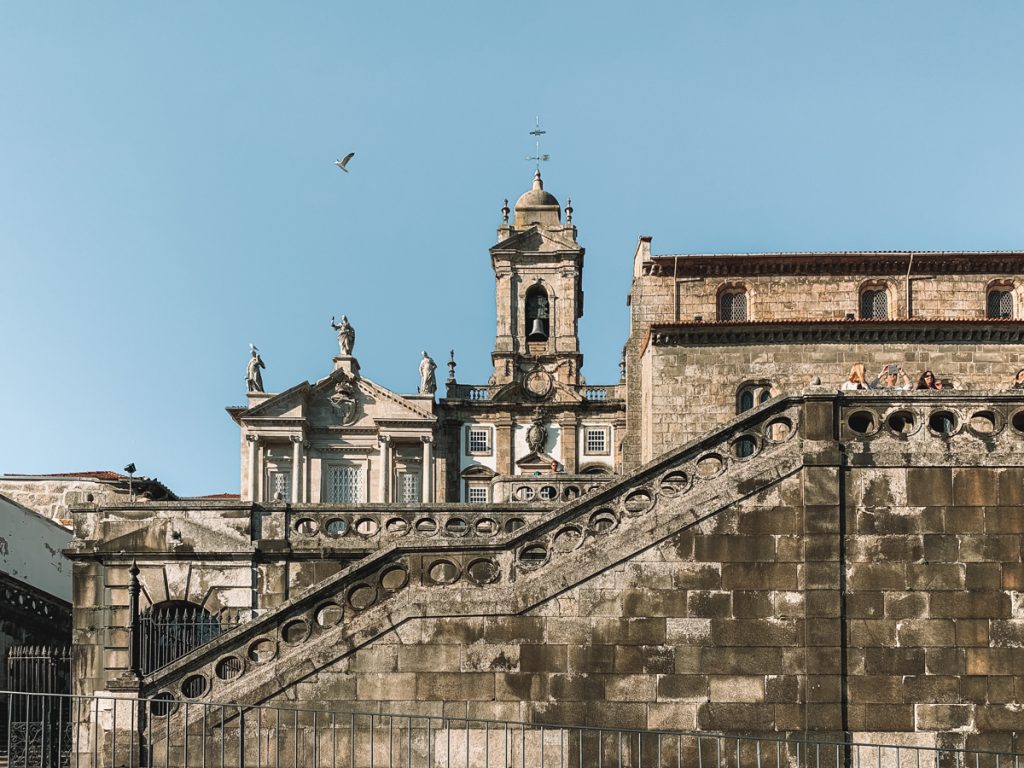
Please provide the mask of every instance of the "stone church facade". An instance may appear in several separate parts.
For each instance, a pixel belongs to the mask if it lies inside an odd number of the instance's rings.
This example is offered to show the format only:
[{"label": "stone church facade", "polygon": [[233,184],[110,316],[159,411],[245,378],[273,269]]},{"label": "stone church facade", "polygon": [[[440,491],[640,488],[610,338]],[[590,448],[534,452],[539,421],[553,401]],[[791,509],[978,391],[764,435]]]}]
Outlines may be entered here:
[{"label": "stone church facade", "polygon": [[[246,405],[228,410],[240,428],[241,498],[75,507],[75,670],[80,692],[130,691],[180,702],[296,703],[327,708],[626,727],[786,733],[1018,751],[1024,721],[1024,391],[1008,388],[1024,356],[1020,253],[651,255],[649,238],[641,238],[634,260],[623,382],[592,386],[583,379],[577,324],[583,310],[583,256],[571,212],[545,190],[538,172],[532,186],[503,217],[491,255],[496,281],[497,333],[488,383],[459,384],[451,367],[445,396],[396,394],[363,375],[349,345],[324,378],[276,394],[250,393]],[[137,649],[161,644],[143,620],[187,607],[215,630],[177,657],[152,664]],[[930,368],[948,385],[943,391],[839,390],[856,362],[873,372],[895,362],[914,374]]]}]

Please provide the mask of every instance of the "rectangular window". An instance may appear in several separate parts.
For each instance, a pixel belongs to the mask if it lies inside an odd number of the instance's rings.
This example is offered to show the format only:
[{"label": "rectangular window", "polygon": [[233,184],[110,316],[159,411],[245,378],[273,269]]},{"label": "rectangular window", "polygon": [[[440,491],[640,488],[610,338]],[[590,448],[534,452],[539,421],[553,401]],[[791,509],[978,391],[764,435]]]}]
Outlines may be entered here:
[{"label": "rectangular window", "polygon": [[486,486],[480,485],[478,486],[472,486],[468,487],[467,500],[470,503],[486,503],[488,500],[488,490]]},{"label": "rectangular window", "polygon": [[584,439],[584,450],[585,454],[594,455],[607,455],[609,452],[609,429],[605,427],[592,428],[585,428]]},{"label": "rectangular window", "polygon": [[399,476],[399,486],[400,502],[405,503],[417,503],[421,501],[420,492],[419,476],[412,473],[401,473]]},{"label": "rectangular window", "polygon": [[360,467],[333,465],[328,467],[326,478],[326,495],[328,503],[358,503],[362,501],[362,472]]},{"label": "rectangular window", "polygon": [[266,489],[266,501],[290,501],[290,479],[291,481],[290,473],[285,471],[270,471],[268,474],[268,481]]},{"label": "rectangular window", "polygon": [[492,451],[492,443],[491,439],[492,431],[492,427],[468,427],[467,434],[468,455],[490,455]]}]

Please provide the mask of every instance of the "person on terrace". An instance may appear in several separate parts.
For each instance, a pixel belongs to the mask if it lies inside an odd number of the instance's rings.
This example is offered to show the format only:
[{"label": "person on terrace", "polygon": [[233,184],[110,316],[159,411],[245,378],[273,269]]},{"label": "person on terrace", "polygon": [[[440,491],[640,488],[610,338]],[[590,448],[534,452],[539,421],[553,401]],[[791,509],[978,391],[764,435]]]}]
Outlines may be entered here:
[{"label": "person on terrace", "polygon": [[933,390],[938,388],[936,378],[931,370],[926,370],[920,375],[915,390]]},{"label": "person on terrace", "polygon": [[865,367],[863,363],[856,363],[851,367],[848,379],[841,385],[840,389],[844,391],[855,390],[865,390],[869,388],[865,380]]},{"label": "person on terrace", "polygon": [[890,363],[882,368],[878,375],[870,386],[873,389],[896,390],[909,390],[913,388],[913,385],[902,366],[894,363]]}]

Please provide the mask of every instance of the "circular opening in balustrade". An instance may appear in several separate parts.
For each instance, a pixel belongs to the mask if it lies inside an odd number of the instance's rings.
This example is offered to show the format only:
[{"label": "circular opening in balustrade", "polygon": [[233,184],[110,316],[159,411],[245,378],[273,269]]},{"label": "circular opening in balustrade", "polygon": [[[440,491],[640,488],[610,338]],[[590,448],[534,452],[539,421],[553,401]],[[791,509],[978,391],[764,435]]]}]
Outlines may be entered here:
[{"label": "circular opening in balustrade", "polygon": [[589,529],[598,534],[605,533],[612,530],[617,526],[619,521],[617,516],[611,509],[602,509],[593,513],[590,518],[588,525]]},{"label": "circular opening in balustrade", "polygon": [[302,619],[295,619],[284,624],[281,630],[281,637],[284,642],[292,645],[300,643],[306,639],[309,634],[309,627],[306,621]]},{"label": "circular opening in balustrade", "polygon": [[478,535],[486,537],[492,536],[498,532],[499,528],[497,521],[490,518],[482,518],[477,520],[474,527]]},{"label": "circular opening in balustrade", "polygon": [[999,417],[997,413],[991,410],[981,410],[972,414],[968,424],[971,431],[979,435],[990,435],[996,433],[1001,427]]},{"label": "circular opening in balustrade", "polygon": [[670,496],[677,495],[684,492],[689,487],[689,479],[685,472],[679,471],[674,471],[663,476],[660,482],[660,487],[662,492]]},{"label": "circular opening in balustrade", "polygon": [[247,653],[249,659],[258,664],[267,662],[275,658],[277,651],[277,646],[275,642],[266,638],[262,638],[253,642],[249,647]]},{"label": "circular opening in balustrade", "polygon": [[583,538],[583,531],[578,525],[568,525],[559,530],[554,536],[552,542],[552,548],[560,552],[568,552],[576,549],[582,544]]},{"label": "circular opening in balustrade", "polygon": [[198,698],[206,692],[208,683],[204,675],[194,674],[186,677],[181,684],[181,690],[182,694],[185,698],[192,699]]},{"label": "circular opening in balustrade", "polygon": [[648,511],[653,507],[654,501],[653,493],[646,489],[638,489],[628,494],[624,500],[623,506],[627,514],[632,515],[639,515]]},{"label": "circular opening in balustrade", "polygon": [[306,537],[311,537],[316,535],[319,530],[319,525],[316,520],[309,518],[301,518],[295,522],[293,528],[299,534]]},{"label": "circular opening in balustrade", "polygon": [[720,455],[711,453],[699,458],[696,463],[696,474],[703,479],[707,479],[715,476],[721,473],[724,468],[724,463]]},{"label": "circular opening in balustrade", "polygon": [[525,526],[525,522],[522,518],[514,517],[507,520],[505,524],[505,530],[507,533],[511,533]]},{"label": "circular opening in balustrade", "polygon": [[731,443],[731,449],[734,456],[739,459],[745,459],[753,457],[757,451],[757,443],[754,437],[749,435],[742,435]]},{"label": "circular opening in balustrade", "polygon": [[778,443],[785,441],[793,435],[793,423],[789,418],[783,417],[779,417],[768,422],[765,426],[763,433],[765,438],[771,442]]},{"label": "circular opening in balustrade", "polygon": [[898,410],[889,414],[886,419],[886,425],[896,436],[907,436],[911,434],[915,431],[916,421],[914,414],[910,411],[906,410]]},{"label": "circular opening in balustrade", "polygon": [[244,662],[239,658],[235,656],[228,656],[218,661],[215,667],[215,673],[218,678],[225,681],[229,681],[238,678],[244,670]]},{"label": "circular opening in balustrade", "polygon": [[459,517],[449,518],[445,525],[445,530],[448,535],[462,537],[469,531],[469,525],[465,519]]},{"label": "circular opening in balustrade", "polygon": [[356,533],[362,536],[367,537],[375,535],[380,531],[380,524],[376,519],[365,517],[356,521],[354,525],[354,529]]},{"label": "circular opening in balustrade", "polygon": [[483,585],[497,582],[500,576],[500,568],[494,560],[486,558],[482,558],[471,561],[467,567],[467,574],[472,582],[478,585]]},{"label": "circular opening in balustrade", "polygon": [[349,531],[349,524],[347,520],[340,518],[334,518],[327,522],[324,528],[327,535],[331,537],[338,538],[343,536]]},{"label": "circular opening in balustrade", "polygon": [[549,554],[547,548],[541,543],[531,543],[520,550],[518,557],[521,567],[528,570],[538,568],[547,562]]},{"label": "circular opening in balustrade", "polygon": [[149,703],[150,714],[154,717],[165,717],[171,715],[177,708],[177,702],[169,692],[160,692],[153,696]]},{"label": "circular opening in balustrade", "polygon": [[390,591],[395,591],[404,587],[408,582],[408,572],[405,567],[398,565],[392,565],[383,570],[380,577],[380,584],[383,589]]},{"label": "circular opening in balustrade", "polygon": [[320,626],[326,628],[335,626],[341,622],[343,618],[344,612],[343,606],[333,602],[329,602],[319,607],[314,614],[316,623]]},{"label": "circular opening in balustrade", "polygon": [[421,518],[415,522],[414,528],[419,535],[431,535],[437,532],[438,528],[438,522],[432,518]]},{"label": "circular opening in balustrade", "polygon": [[1024,410],[1020,410],[1012,414],[1010,422],[1013,428],[1020,432],[1024,432]]},{"label": "circular opening in balustrade", "polygon": [[875,433],[878,427],[877,422],[876,415],[870,411],[860,410],[852,413],[848,416],[847,423],[850,429],[854,432],[861,435],[870,435]]},{"label": "circular opening in balustrade", "polygon": [[929,428],[935,435],[946,436],[951,435],[955,432],[957,424],[956,416],[951,411],[941,410],[933,412],[929,417]]},{"label": "circular opening in balustrade", "polygon": [[405,535],[409,531],[410,527],[409,522],[403,518],[390,518],[385,524],[385,530],[387,534],[397,536]]},{"label": "circular opening in balustrade", "polygon": [[377,598],[377,593],[375,588],[365,583],[354,585],[348,594],[348,601],[351,607],[358,611],[364,610],[374,604]]},{"label": "circular opening in balustrade", "polygon": [[460,571],[457,565],[450,560],[440,559],[430,564],[427,573],[429,580],[438,585],[445,585],[453,583],[459,578]]},{"label": "circular opening in balustrade", "polygon": [[581,494],[581,489],[577,486],[571,485],[565,487],[563,491],[563,499],[568,500],[566,501],[577,499]]},{"label": "circular opening in balustrade", "polygon": [[554,486],[546,485],[540,488],[538,494],[539,498],[544,501],[549,501],[556,500],[558,495],[557,491]]},{"label": "circular opening in balustrade", "polygon": [[533,488],[529,486],[521,486],[515,489],[514,496],[515,500],[524,502],[533,500],[535,493]]}]

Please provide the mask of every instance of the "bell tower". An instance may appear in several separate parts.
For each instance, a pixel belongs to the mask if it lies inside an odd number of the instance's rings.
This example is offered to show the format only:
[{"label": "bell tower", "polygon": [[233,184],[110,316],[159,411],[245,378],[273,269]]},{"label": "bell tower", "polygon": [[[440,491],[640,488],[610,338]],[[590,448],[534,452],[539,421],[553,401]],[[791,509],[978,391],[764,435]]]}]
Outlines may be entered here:
[{"label": "bell tower", "polygon": [[582,275],[585,251],[576,241],[576,228],[572,223],[571,200],[566,206],[564,224],[561,205],[552,194],[546,191],[538,168],[531,188],[520,197],[511,212],[506,201],[502,209],[503,219],[498,231],[498,243],[490,249],[496,284],[497,329],[492,361],[494,366],[491,384],[502,385],[518,382],[534,397],[547,397],[555,381],[568,387],[581,383],[580,368],[583,362],[578,340],[578,321],[583,312]]}]

